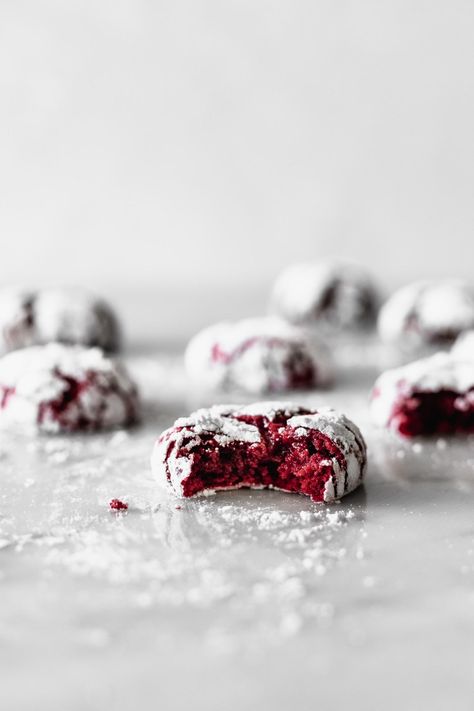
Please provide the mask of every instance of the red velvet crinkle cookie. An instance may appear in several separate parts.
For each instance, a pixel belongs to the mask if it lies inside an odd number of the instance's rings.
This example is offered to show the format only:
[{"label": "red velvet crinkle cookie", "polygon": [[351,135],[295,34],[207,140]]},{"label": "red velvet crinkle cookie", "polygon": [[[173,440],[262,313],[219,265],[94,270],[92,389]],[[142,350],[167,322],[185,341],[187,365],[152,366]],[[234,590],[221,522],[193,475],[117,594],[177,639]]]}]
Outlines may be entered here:
[{"label": "red velvet crinkle cookie", "polygon": [[276,280],[272,296],[272,310],[286,320],[295,324],[314,325],[325,328],[331,331],[364,329],[373,324],[378,307],[378,297],[372,281],[363,268],[356,265],[334,261],[330,262],[295,264],[285,269]]},{"label": "red velvet crinkle cookie", "polygon": [[331,502],[354,490],[362,481],[366,465],[366,445],[358,427],[345,416],[329,408],[315,410],[288,403],[264,402],[244,407],[230,406],[216,406],[194,412],[189,417],[181,418],[157,440],[152,456],[152,469],[159,482],[168,485],[178,497],[186,497],[222,490],[242,488],[268,488],[308,495],[315,501]]},{"label": "red velvet crinkle cookie", "polygon": [[428,281],[420,281],[401,288],[390,297],[380,311],[378,322],[379,335],[387,343],[393,343],[404,346],[415,347],[422,345],[438,345],[449,344],[463,331],[474,327],[474,292],[468,285],[460,281],[449,280],[440,282]]},{"label": "red velvet crinkle cookie", "polygon": [[250,393],[279,392],[295,389],[306,389],[327,385],[331,378],[327,350],[299,330],[276,318],[250,318],[232,323],[228,322],[216,324],[201,331],[189,342],[185,356],[186,369],[193,383],[205,388],[228,390],[242,390]]},{"label": "red velvet crinkle cookie", "polygon": [[0,351],[6,352],[29,346],[56,342],[82,345],[92,347],[96,346],[111,352],[118,350],[120,342],[120,330],[118,321],[112,309],[106,302],[85,290],[78,288],[50,288],[33,291],[10,287],[0,290]]},{"label": "red velvet crinkle cookie", "polygon": [[371,412],[374,423],[393,430],[399,434],[408,437],[423,435],[469,433],[474,433],[474,358],[466,359],[457,358],[447,353],[438,353],[433,356],[413,362],[405,366],[387,371],[380,376],[376,382],[371,397]]},{"label": "red velvet crinkle cookie", "polygon": [[5,425],[13,424],[29,429],[52,433],[63,432],[90,431],[129,425],[137,420],[139,407],[137,390],[126,371],[120,364],[105,356],[101,350],[55,344],[44,346],[34,346],[9,353],[0,359],[0,424]]}]

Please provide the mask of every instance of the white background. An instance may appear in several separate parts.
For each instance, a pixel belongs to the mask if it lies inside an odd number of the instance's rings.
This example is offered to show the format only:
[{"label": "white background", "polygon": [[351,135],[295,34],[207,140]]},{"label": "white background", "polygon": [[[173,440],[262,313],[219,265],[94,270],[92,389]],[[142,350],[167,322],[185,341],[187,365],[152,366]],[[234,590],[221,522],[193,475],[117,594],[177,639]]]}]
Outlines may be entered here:
[{"label": "white background", "polygon": [[200,288],[224,285],[251,289],[268,284],[285,262],[340,253],[366,262],[386,280],[406,281],[416,276],[458,273],[472,276],[474,221],[474,4],[469,0],[380,0],[356,2],[340,0],[74,0],[0,0],[0,196],[0,281],[79,282],[105,290],[119,288]]}]

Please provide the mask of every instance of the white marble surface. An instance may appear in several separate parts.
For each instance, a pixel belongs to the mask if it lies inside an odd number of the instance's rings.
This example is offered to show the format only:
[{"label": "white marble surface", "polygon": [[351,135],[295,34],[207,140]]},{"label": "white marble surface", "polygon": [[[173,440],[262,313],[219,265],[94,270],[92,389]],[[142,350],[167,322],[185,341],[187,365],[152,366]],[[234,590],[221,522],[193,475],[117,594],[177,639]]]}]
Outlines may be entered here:
[{"label": "white marble surface", "polygon": [[[162,495],[150,477],[148,459],[155,435],[178,415],[205,401],[187,393],[177,357],[152,352],[129,359],[147,399],[144,424],[135,430],[88,437],[26,439],[22,434],[0,434],[2,485],[0,491],[0,656],[1,662],[0,707],[6,711],[81,711],[105,709],[275,709],[472,709],[474,632],[474,440],[441,440],[415,445],[373,431],[367,421],[367,392],[377,370],[361,346],[357,358],[362,365],[343,372],[334,391],[307,394],[305,400],[342,408],[361,425],[370,445],[370,463],[366,486],[333,507],[313,504],[305,498],[273,492],[236,492],[181,502]],[[107,502],[115,496],[130,503],[126,514],[110,512]]]}]

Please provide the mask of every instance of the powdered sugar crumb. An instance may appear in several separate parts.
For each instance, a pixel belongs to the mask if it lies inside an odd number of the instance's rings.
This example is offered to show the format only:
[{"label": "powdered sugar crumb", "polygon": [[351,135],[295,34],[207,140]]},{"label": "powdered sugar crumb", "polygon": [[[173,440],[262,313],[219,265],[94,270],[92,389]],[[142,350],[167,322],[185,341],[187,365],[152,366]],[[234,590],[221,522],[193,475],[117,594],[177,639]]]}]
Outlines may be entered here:
[{"label": "powdered sugar crumb", "polygon": [[[252,610],[256,621],[255,633],[264,631],[276,644],[309,624],[330,624],[336,610],[331,601],[314,597],[320,579],[350,557],[355,561],[359,527],[357,511],[347,507],[330,510],[323,506],[278,508],[272,503],[260,503],[243,494],[243,501],[229,503],[215,499],[196,499],[176,509],[172,502],[162,501],[146,507],[148,483],[141,494],[116,487],[119,498],[129,503],[128,516],[104,516],[98,513],[84,517],[52,511],[47,528],[34,534],[17,537],[0,536],[0,549],[14,547],[17,552],[27,551],[32,545],[43,559],[46,571],[59,568],[80,579],[100,581],[104,596],[109,586],[120,586],[130,597],[130,605],[143,609],[154,609],[157,605],[215,611],[217,618],[207,633],[213,640],[232,638],[234,634],[214,606],[218,604],[231,611],[235,625]],[[257,542],[268,553],[261,563],[251,562],[244,552],[254,547]],[[220,559],[228,549],[237,545],[241,552],[232,566],[221,566]],[[107,643],[107,634],[93,634],[83,643],[100,646]],[[101,501],[110,500],[110,483],[104,484],[98,493]],[[242,582],[242,565],[246,570],[246,584]],[[269,493],[265,496],[277,499],[280,495]],[[196,540],[200,541],[198,555],[195,548]]]}]

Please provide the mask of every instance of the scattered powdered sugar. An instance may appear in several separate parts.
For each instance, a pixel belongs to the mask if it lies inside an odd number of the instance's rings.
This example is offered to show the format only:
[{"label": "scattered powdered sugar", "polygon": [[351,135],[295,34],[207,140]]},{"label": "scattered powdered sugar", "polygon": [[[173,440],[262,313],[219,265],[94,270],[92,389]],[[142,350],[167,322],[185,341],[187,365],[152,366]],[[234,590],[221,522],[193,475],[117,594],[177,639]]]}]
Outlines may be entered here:
[{"label": "scattered powdered sugar", "polygon": [[[178,639],[182,646],[191,645],[219,660],[225,655],[265,654],[270,644],[284,645],[285,655],[299,647],[304,654],[314,651],[314,641],[363,644],[366,626],[400,606],[406,612],[415,588],[408,588],[405,597],[397,595],[397,585],[405,584],[405,557],[420,529],[403,526],[404,517],[424,516],[428,531],[434,522],[444,524],[434,537],[432,552],[453,539],[447,532],[460,531],[458,538],[472,547],[466,535],[468,518],[434,516],[435,506],[445,501],[449,487],[456,491],[456,514],[462,502],[471,500],[473,491],[474,445],[449,439],[424,444],[423,457],[416,454],[410,445],[382,432],[368,431],[373,456],[368,483],[369,508],[363,491],[331,507],[275,492],[234,492],[213,497],[179,501],[156,488],[148,467],[149,447],[157,431],[168,426],[184,409],[182,403],[172,411],[154,412],[139,431],[71,437],[39,438],[32,441],[12,433],[0,433],[0,449],[3,453],[0,522],[1,583],[5,599],[0,612],[1,633],[10,617],[29,642],[62,629],[60,652],[75,643],[102,651],[107,645],[121,650],[137,633],[148,655],[152,639],[164,639],[163,649],[169,654],[168,640]],[[466,577],[473,571],[472,561],[454,558],[449,548],[449,567]],[[128,503],[128,515],[117,515],[109,510],[109,502],[115,498]],[[433,579],[429,576],[420,602],[431,598]],[[19,592],[19,614],[11,616],[11,598]],[[432,484],[434,477],[442,478],[442,488]],[[402,510],[407,501],[412,515]],[[295,646],[285,646],[295,636]]]},{"label": "scattered powdered sugar", "polygon": [[[355,560],[358,525],[354,531],[354,541],[347,526],[355,516],[353,511],[328,512],[323,510],[292,512],[273,510],[269,506],[217,505],[213,502],[188,507],[184,516],[163,506],[141,520],[146,525],[139,527],[126,527],[122,521],[114,521],[102,530],[82,530],[71,536],[54,534],[35,540],[37,546],[46,547],[45,565],[65,568],[73,575],[88,579],[93,578],[137,590],[132,596],[136,605],[149,607],[164,606],[212,609],[218,620],[212,627],[217,631],[228,625],[229,613],[235,624],[251,610],[260,634],[263,627],[273,635],[274,642],[296,633],[302,625],[329,621],[335,612],[331,601],[314,599],[317,582],[350,554]],[[257,547],[263,550],[270,546],[275,552],[259,565],[251,564],[244,551]],[[236,546],[243,563],[222,567],[221,556]],[[208,543],[196,553],[196,536]],[[189,524],[194,539],[188,539],[185,527]],[[185,516],[191,516],[194,522],[186,522]],[[229,628],[228,635],[236,634]],[[224,605],[221,611],[215,605]]]},{"label": "scattered powdered sugar", "polygon": [[[32,508],[29,530],[18,533],[18,521],[0,520],[0,549],[35,560],[46,577],[64,574],[77,578],[76,591],[94,590],[94,605],[105,611],[119,595],[122,605],[157,615],[157,610],[201,611],[205,643],[211,651],[217,645],[232,651],[241,644],[250,645],[264,634],[267,643],[279,643],[310,625],[330,625],[336,613],[336,604],[319,590],[321,580],[346,561],[356,564],[363,514],[359,507],[341,506],[334,508],[308,504],[301,498],[270,492],[263,494],[244,492],[235,495],[185,501],[177,507],[174,499],[157,493],[145,470],[131,481],[129,463],[111,446],[107,466],[98,469],[92,441],[89,457],[75,462],[79,445],[89,453],[82,437],[70,447],[68,468],[56,475],[52,496],[41,506]],[[109,642],[107,625],[91,625],[81,643],[100,646]],[[50,440],[28,454],[30,458],[44,457],[45,464],[62,449]],[[110,512],[109,502],[114,499],[128,503],[127,515]],[[32,501],[39,501],[41,487],[36,484],[23,490]],[[103,435],[97,444],[114,443],[113,436]],[[252,619],[251,632],[241,634]]]}]

